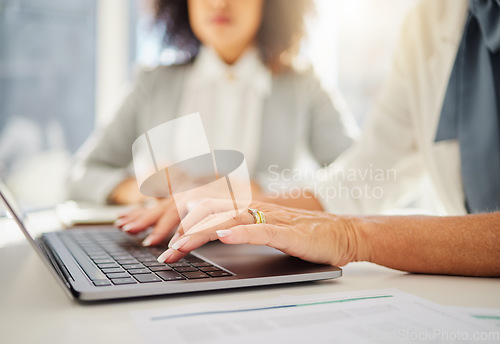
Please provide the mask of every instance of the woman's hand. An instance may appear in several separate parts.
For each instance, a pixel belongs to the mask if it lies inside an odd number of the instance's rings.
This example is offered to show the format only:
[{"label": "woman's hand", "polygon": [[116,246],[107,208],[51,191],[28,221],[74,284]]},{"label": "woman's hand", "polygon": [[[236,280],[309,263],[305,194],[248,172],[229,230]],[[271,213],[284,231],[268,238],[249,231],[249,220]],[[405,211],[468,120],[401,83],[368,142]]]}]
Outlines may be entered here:
[{"label": "woman's hand", "polygon": [[266,222],[262,224],[256,224],[252,215],[246,210],[236,215],[234,210],[221,212],[220,209],[227,209],[227,205],[218,200],[213,199],[204,201],[187,214],[183,221],[183,233],[173,245],[158,258],[159,261],[170,263],[177,261],[193,250],[210,241],[217,240],[227,244],[246,244],[265,245],[275,248],[293,256],[316,263],[324,263],[341,266],[353,261],[362,259],[360,234],[356,225],[356,219],[336,216],[322,212],[293,209],[266,203],[255,202],[250,206],[264,213]]},{"label": "woman's hand", "polygon": [[[197,189],[193,187],[193,191],[177,197],[175,199],[171,197],[165,199],[159,200],[155,206],[151,207],[139,207],[131,211],[120,216],[115,225],[130,234],[137,234],[153,226],[153,230],[151,234],[146,237],[143,242],[143,246],[153,246],[159,244],[176,230],[175,234],[172,238],[169,246],[175,242],[184,232],[183,227],[185,219],[184,218],[189,211],[196,207],[199,214],[205,214],[200,220],[206,216],[215,212],[221,212],[234,209],[234,204],[226,190],[226,183],[222,190],[216,186],[206,189]],[[263,194],[259,186],[253,181],[251,185],[253,198],[264,198]],[[194,218],[192,215],[188,220],[191,227]],[[211,202],[214,200],[218,202]]]},{"label": "woman's hand", "polygon": [[128,213],[121,215],[115,223],[115,225],[124,231],[131,234],[136,234],[145,230],[154,225],[152,233],[145,238],[143,242],[144,246],[158,245],[176,229],[180,221],[180,216],[173,198],[168,198],[159,201],[154,207],[139,207],[128,212]]}]

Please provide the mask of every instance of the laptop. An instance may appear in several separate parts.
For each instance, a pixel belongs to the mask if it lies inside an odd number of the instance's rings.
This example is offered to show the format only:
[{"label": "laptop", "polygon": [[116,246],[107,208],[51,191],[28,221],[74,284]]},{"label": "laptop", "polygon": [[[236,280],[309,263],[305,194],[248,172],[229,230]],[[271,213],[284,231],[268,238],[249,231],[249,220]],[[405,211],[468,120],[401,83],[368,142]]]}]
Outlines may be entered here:
[{"label": "laptop", "polygon": [[156,259],[167,247],[141,247],[139,238],[127,234],[111,226],[77,227],[64,230],[60,228],[36,235],[26,216],[20,209],[11,193],[0,178],[0,205],[5,205],[6,213],[10,214],[33,248],[70,296],[80,301],[86,302],[205,291],[323,280],[341,277],[342,269],[333,266],[310,263],[265,246],[243,245],[225,245],[218,241],[210,243],[194,251],[179,262],[171,264],[158,263]]}]

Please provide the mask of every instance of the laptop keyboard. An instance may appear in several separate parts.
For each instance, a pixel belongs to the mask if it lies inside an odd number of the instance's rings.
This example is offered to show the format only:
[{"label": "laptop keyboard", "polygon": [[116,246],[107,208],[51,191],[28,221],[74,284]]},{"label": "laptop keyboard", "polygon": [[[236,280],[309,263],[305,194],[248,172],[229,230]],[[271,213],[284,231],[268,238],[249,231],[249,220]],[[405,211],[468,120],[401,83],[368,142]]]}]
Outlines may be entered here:
[{"label": "laptop keyboard", "polygon": [[117,230],[88,230],[84,231],[73,230],[62,232],[61,236],[77,261],[92,281],[95,286],[104,286],[130,284],[163,282],[183,280],[202,279],[207,279],[231,276],[234,275],[208,262],[193,255],[189,254],[179,261],[171,264],[159,263],[156,258],[166,249],[142,247],[139,243],[132,240],[128,235]]}]

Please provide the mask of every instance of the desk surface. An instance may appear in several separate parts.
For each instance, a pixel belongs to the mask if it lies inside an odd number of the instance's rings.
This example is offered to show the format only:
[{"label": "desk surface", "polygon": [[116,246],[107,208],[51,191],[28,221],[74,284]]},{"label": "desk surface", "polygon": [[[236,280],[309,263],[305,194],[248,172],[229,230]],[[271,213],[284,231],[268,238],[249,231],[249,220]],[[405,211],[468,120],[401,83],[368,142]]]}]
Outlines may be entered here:
[{"label": "desk surface", "polygon": [[397,288],[443,305],[500,308],[500,279],[410,274],[367,263],[352,263],[344,268],[344,276],[336,280],[280,286],[240,289],[233,290],[141,299],[85,305],[79,304],[68,297],[26,241],[0,247],[0,343],[105,343],[145,343],[135,326],[130,311],[160,309],[205,302],[221,302],[254,300],[277,297],[283,294],[315,294],[368,289]]}]

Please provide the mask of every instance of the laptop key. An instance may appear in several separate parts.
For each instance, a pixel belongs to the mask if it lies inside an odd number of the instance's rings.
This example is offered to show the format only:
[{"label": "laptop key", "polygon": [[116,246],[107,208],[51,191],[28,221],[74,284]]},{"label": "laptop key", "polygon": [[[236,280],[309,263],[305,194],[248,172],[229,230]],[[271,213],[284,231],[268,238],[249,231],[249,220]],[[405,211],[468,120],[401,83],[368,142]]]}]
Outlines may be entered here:
[{"label": "laptop key", "polygon": [[167,264],[161,263],[155,260],[154,262],[145,262],[144,265],[148,267],[161,266],[167,266],[165,265]]},{"label": "laptop key", "polygon": [[93,283],[95,286],[107,286],[111,285],[111,282],[107,280],[101,279],[97,280],[94,280]]},{"label": "laptop key", "polygon": [[202,267],[211,266],[213,265],[207,262],[194,262],[192,263],[191,264],[191,265],[197,267]]},{"label": "laptop key", "polygon": [[140,263],[135,259],[117,259],[117,262],[122,265],[127,264],[135,264]]},{"label": "laptop key", "polygon": [[208,266],[204,267],[202,267],[198,268],[202,271],[207,272],[217,271],[221,271],[221,269],[217,267],[213,266]]},{"label": "laptop key", "polygon": [[115,260],[128,259],[134,259],[134,257],[128,254],[115,254],[117,255],[112,255],[112,256]]},{"label": "laptop key", "polygon": [[177,267],[174,269],[178,272],[185,272],[200,271],[196,268],[191,266],[186,267],[182,266],[184,267]]},{"label": "laptop key", "polygon": [[90,250],[84,249],[84,251],[88,256],[105,255],[106,255],[106,252],[101,250]]},{"label": "laptop key", "polygon": [[213,277],[224,277],[231,276],[233,275],[225,271],[219,270],[221,271],[211,271],[206,273]]},{"label": "laptop key", "polygon": [[110,263],[114,263],[114,260],[110,258],[103,258],[101,259],[93,259],[94,261],[94,263],[99,264]]},{"label": "laptop key", "polygon": [[132,253],[133,256],[137,258],[142,257],[150,256],[152,255],[148,252],[150,251],[145,251],[143,247],[139,248]]},{"label": "laptop key", "polygon": [[182,274],[189,279],[196,279],[206,278],[210,277],[206,274],[200,271],[193,271],[191,272],[183,272]]},{"label": "laptop key", "polygon": [[117,285],[128,284],[135,284],[137,283],[133,278],[129,277],[128,278],[124,278],[112,279],[113,284]]},{"label": "laptop key", "polygon": [[133,275],[140,274],[149,274],[152,272],[149,269],[145,268],[141,269],[134,269],[128,270],[128,274],[129,273]]},{"label": "laptop key", "polygon": [[139,261],[143,263],[150,262],[157,262],[157,258],[153,256],[148,256],[140,257],[136,256],[136,257]]},{"label": "laptop key", "polygon": [[109,268],[117,268],[120,266],[116,263],[104,263],[100,264],[97,264],[98,267],[102,269]]},{"label": "laptop key", "polygon": [[124,278],[129,277],[131,276],[127,273],[125,272],[122,272],[118,273],[111,273],[107,274],[107,277],[111,279]]},{"label": "laptop key", "polygon": [[94,260],[101,259],[106,259],[110,258],[110,256],[106,254],[88,254],[89,257]]},{"label": "laptop key", "polygon": [[120,268],[105,268],[101,270],[103,271],[102,272],[106,273],[104,274],[115,273],[124,272],[126,271]]},{"label": "laptop key", "polygon": [[81,247],[86,253],[91,254],[105,254],[106,252],[102,249],[96,245],[80,245]]},{"label": "laptop key", "polygon": [[190,263],[197,263],[204,262],[203,260],[193,255],[189,254],[183,258],[184,260],[189,262]]},{"label": "laptop key", "polygon": [[127,270],[135,269],[139,269],[144,268],[144,265],[140,264],[126,264],[121,266],[123,267],[123,268]]},{"label": "laptop key", "polygon": [[192,266],[186,261],[179,261],[175,263],[168,264],[169,266],[174,268],[181,267],[187,267]]},{"label": "laptop key", "polygon": [[160,271],[169,271],[174,270],[170,267],[165,265],[166,266],[153,266],[149,268],[150,270],[155,272]]},{"label": "laptop key", "polygon": [[164,280],[166,281],[181,280],[185,279],[185,277],[174,271],[160,271],[156,273],[156,274]]},{"label": "laptop key", "polygon": [[152,273],[148,274],[142,274],[134,275],[134,278],[138,280],[139,282],[143,283],[156,282],[160,282],[163,280],[159,278],[159,277]]},{"label": "laptop key", "polygon": [[166,250],[165,248],[161,249],[162,248],[150,248],[149,251],[152,255],[157,256],[158,256]]}]

